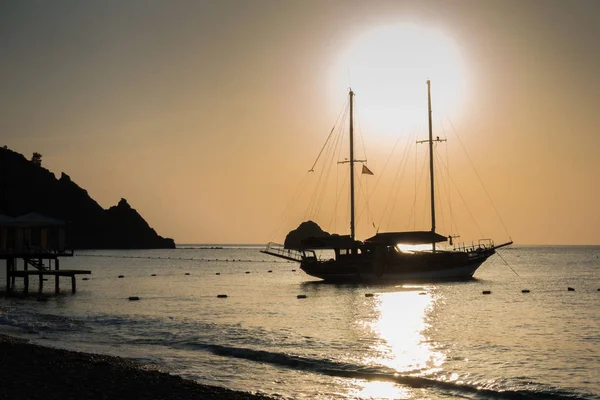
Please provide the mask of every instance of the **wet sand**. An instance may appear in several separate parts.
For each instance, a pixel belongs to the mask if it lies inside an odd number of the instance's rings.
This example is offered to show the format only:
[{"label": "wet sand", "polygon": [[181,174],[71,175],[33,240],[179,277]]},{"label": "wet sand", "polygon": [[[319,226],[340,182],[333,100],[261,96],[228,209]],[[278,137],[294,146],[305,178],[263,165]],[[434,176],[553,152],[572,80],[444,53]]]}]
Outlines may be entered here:
[{"label": "wet sand", "polygon": [[59,400],[70,399],[107,400],[112,399],[133,400],[206,399],[263,400],[272,398],[258,394],[235,391],[219,387],[204,385],[169,374],[124,358],[84,353],[48,348],[28,343],[24,340],[0,334],[0,399],[30,399]]}]

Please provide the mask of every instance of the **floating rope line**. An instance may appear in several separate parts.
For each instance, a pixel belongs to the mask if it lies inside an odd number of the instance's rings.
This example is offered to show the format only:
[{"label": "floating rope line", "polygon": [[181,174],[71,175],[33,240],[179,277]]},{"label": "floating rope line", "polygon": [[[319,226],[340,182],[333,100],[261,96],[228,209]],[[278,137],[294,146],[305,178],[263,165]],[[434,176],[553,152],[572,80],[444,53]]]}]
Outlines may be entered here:
[{"label": "floating rope line", "polygon": [[190,261],[213,262],[237,262],[270,263],[295,263],[291,261],[275,261],[259,260],[237,259],[211,259],[201,258],[167,257],[138,256],[103,255],[99,254],[75,254],[75,256],[80,257],[95,257],[108,258],[131,259],[140,259],[163,260],[175,260]]}]

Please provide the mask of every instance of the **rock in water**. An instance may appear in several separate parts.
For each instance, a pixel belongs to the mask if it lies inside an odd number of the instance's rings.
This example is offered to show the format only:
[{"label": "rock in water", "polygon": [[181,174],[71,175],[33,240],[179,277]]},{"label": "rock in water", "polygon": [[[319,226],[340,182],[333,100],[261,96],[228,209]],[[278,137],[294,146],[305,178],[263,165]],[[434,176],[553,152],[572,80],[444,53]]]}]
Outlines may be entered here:
[{"label": "rock in water", "polygon": [[284,246],[289,249],[299,249],[303,248],[302,241],[308,238],[314,237],[318,238],[332,236],[327,232],[322,230],[318,224],[314,222],[309,220],[301,223],[296,229],[289,232],[285,239]]}]

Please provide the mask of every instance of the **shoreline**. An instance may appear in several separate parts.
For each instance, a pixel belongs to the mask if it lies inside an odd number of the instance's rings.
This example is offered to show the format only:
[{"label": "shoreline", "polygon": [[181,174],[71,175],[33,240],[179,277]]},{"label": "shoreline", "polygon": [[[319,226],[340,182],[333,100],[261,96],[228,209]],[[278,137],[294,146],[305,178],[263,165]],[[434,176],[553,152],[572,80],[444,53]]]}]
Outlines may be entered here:
[{"label": "shoreline", "polygon": [[221,399],[244,400],[272,400],[273,398],[263,394],[236,391],[221,387],[202,384],[160,371],[156,366],[142,364],[126,358],[50,348],[30,343],[25,339],[0,334],[0,376],[4,377],[0,382],[0,398],[19,398],[53,400],[73,398],[82,398],[92,400],[123,399],[134,400],[138,399],[151,400]]}]

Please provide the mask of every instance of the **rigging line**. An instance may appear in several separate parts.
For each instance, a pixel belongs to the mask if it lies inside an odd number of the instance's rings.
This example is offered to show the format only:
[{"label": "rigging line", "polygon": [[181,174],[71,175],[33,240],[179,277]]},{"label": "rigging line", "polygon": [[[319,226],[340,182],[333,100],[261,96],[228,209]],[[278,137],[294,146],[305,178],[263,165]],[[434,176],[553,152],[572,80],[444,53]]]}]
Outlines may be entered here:
[{"label": "rigging line", "polygon": [[[379,226],[381,226],[385,215],[386,215],[388,207],[392,207],[389,215],[387,227],[389,228],[391,224],[391,219],[393,215],[393,210],[398,197],[398,193],[400,189],[401,181],[406,170],[406,165],[408,162],[409,157],[408,156],[412,139],[414,135],[414,133],[409,136],[401,156],[395,175],[390,192],[389,192],[386,204],[380,217]],[[400,140],[401,136],[400,133],[384,166],[384,170],[386,169],[391,159]],[[379,182],[379,179],[377,180],[376,187]],[[383,172],[379,178],[381,179]],[[398,178],[399,174],[401,178]],[[395,186],[397,190],[394,190]]]},{"label": "rigging line", "polygon": [[[377,178],[372,191],[367,200],[367,202],[370,202],[370,199],[375,192],[386,170],[398,144],[400,141],[401,136],[399,135],[398,135],[396,140],[388,157],[381,171],[377,174]],[[385,215],[385,207],[379,222],[379,226],[381,225],[381,221],[383,218],[384,213]]]},{"label": "rigging line", "polygon": [[332,224],[334,228],[333,231],[334,231],[337,224],[338,206],[341,196],[345,191],[345,184],[349,179],[349,170],[345,170],[344,178],[341,180],[343,185],[339,186],[339,169],[336,169],[337,172],[336,177],[337,177],[336,182],[336,188],[334,204],[334,212],[330,219],[330,227]]},{"label": "rigging line", "polygon": [[[342,117],[342,120],[349,107],[349,103],[347,100],[346,103],[341,109],[335,123],[317,157],[310,170],[306,174],[294,194],[294,196],[288,203],[280,219],[280,223],[269,236],[272,238],[280,231],[289,218],[289,211],[291,208],[300,198],[299,193],[302,193],[308,181],[308,175],[310,172],[314,172],[314,168],[319,160],[323,152],[328,146],[331,136]],[[308,215],[310,215],[310,211],[314,204],[315,196],[313,192],[313,196],[304,215],[304,220],[306,220]],[[321,176],[317,182],[317,189],[321,180]],[[315,188],[315,193],[318,191]]]},{"label": "rigging line", "polygon": [[506,233],[509,237],[512,240],[507,228],[488,192],[471,158],[470,157],[451,120],[448,119],[448,123],[449,122],[462,148],[466,155],[478,179],[480,184],[482,187],[492,206]]},{"label": "rigging line", "polygon": [[[328,144],[325,149],[324,147],[325,153],[329,155],[328,160],[327,157],[323,163],[323,167],[320,172],[318,180],[312,195],[310,204],[304,219],[307,220],[307,214],[315,219],[318,214],[327,186],[327,180],[335,158],[338,145],[336,142],[340,141],[342,127],[338,125],[333,143],[328,139]],[[348,106],[344,110],[344,114],[341,120],[345,120],[348,110]],[[324,179],[325,170],[327,172]]]},{"label": "rigging line", "polygon": [[306,185],[308,181],[309,172],[306,172],[304,177],[298,186],[292,197],[288,203],[286,207],[282,213],[279,219],[280,222],[272,232],[270,233],[269,238],[273,239],[276,234],[280,232],[282,228],[286,223],[289,218],[289,213],[292,208],[297,202],[300,197],[299,195],[303,192]]},{"label": "rigging line", "polygon": [[327,191],[329,185],[329,181],[332,169],[333,164],[331,160],[335,158],[335,149],[332,149],[330,158],[328,163],[324,165],[319,178],[319,184],[315,190],[315,199],[312,210],[312,214],[313,219],[318,219]]},{"label": "rigging line", "polygon": [[[330,164],[326,178],[328,183],[330,178],[331,173],[335,168],[336,174],[336,193],[338,193],[339,173],[338,163],[334,161],[339,158],[339,157],[342,152],[344,134],[345,134],[344,130],[341,126],[336,136],[336,141],[334,150],[330,159]],[[321,202],[319,206],[319,213],[321,208],[326,194],[325,187],[323,187]],[[337,198],[334,205],[334,207],[337,213]]]},{"label": "rigging line", "polygon": [[[424,196],[422,203],[423,212],[421,213],[420,214],[422,218],[422,226],[427,226],[427,222],[430,222],[430,219],[426,218],[428,217],[428,212],[427,212],[429,204],[429,199],[427,199],[427,196]],[[431,190],[430,181],[429,179],[425,179],[425,187],[426,193],[430,193]]]},{"label": "rigging line", "polygon": [[331,213],[329,221],[326,229],[331,229],[334,233],[336,230],[336,220],[335,216],[337,215],[337,195],[339,192],[339,168],[336,168],[335,177],[335,186],[336,190],[335,191],[336,199],[334,200],[333,207],[333,213]]},{"label": "rigging line", "polygon": [[[442,191],[442,195],[445,196],[444,199],[448,199],[448,203],[450,204],[450,210],[451,225],[455,221],[452,214],[451,201],[451,186],[450,184],[451,176],[448,169],[447,160],[445,162],[441,155],[437,150],[435,153],[436,165],[441,165],[442,168],[436,168],[436,176],[442,176],[438,181],[441,185]],[[442,211],[445,208],[441,207]],[[442,202],[440,198],[440,202]]]},{"label": "rigging line", "polygon": [[[451,229],[450,235],[454,227],[458,233],[458,228],[454,216],[452,204],[452,195],[450,186],[446,180],[448,195],[448,204],[450,215],[450,231]],[[445,146],[446,162],[446,173],[449,178],[450,176],[450,167],[449,163],[450,161],[448,153],[448,145]],[[442,120],[440,118],[440,124],[442,128],[442,131],[444,135],[444,139],[447,140],[447,135],[445,126]]]},{"label": "rigging line", "polygon": [[[360,192],[362,195],[365,202],[365,203],[362,208],[356,219],[357,226],[360,221],[362,216],[366,209],[367,215],[367,224],[368,226],[369,219],[374,220],[371,213],[368,198],[369,200],[368,191],[369,193],[368,184],[368,179],[365,178],[365,185],[364,189],[360,179],[358,180],[358,184]],[[365,189],[366,187],[366,191],[365,193]]]},{"label": "rigging line", "polygon": [[[411,211],[409,215],[408,226],[410,226],[410,222],[413,221],[413,230],[416,230],[417,210],[417,201],[419,188],[424,180],[425,171],[428,164],[428,159],[424,156],[422,162],[421,170],[419,174],[416,173],[417,169],[417,158],[415,154],[415,187],[414,198],[413,203],[411,207]],[[417,150],[418,153],[418,146],[414,146]],[[426,190],[428,186],[426,183]],[[426,209],[426,203],[424,207]],[[427,196],[424,197],[427,198]]]},{"label": "rigging line", "polygon": [[[404,178],[404,176],[407,170],[407,166],[409,159],[410,149],[413,144],[414,140],[418,133],[414,132],[410,137],[407,143],[400,163],[397,172],[395,180],[397,183],[393,200],[391,204],[391,208],[389,218],[389,224],[391,223],[391,219],[394,214],[395,208],[400,197],[399,193],[400,193],[402,185],[401,184]],[[402,171],[399,177],[398,176],[398,172]],[[416,175],[416,169],[415,172]]]},{"label": "rigging line", "polygon": [[501,253],[496,252],[496,253],[501,260],[507,265],[516,276],[522,279],[523,279],[509,264],[500,254]]},{"label": "rigging line", "polygon": [[458,188],[458,186],[454,180],[452,176],[449,176],[449,180],[452,184],[460,198],[467,211],[476,227],[481,237],[483,237],[484,236],[482,231],[470,209],[467,203]]},{"label": "rigging line", "polygon": [[410,226],[410,221],[413,220],[413,230],[417,229],[416,228],[416,208],[418,188],[418,182],[420,178],[417,174],[418,166],[418,147],[415,143],[415,154],[414,161],[415,159],[414,169],[415,173],[414,176],[414,195],[413,204],[411,209],[411,213],[409,216],[408,226]]},{"label": "rigging line", "polygon": [[[369,199],[371,195],[370,196],[369,185],[369,181],[368,176],[364,176],[366,192],[365,201],[367,213],[367,227],[373,226],[374,229],[376,229],[374,222],[374,218],[371,209]],[[368,223],[371,222],[371,224]],[[359,220],[360,222],[360,217]]]},{"label": "rigging line", "polygon": [[349,106],[349,101],[347,100],[345,104],[340,111],[336,120],[324,144],[319,153],[310,170],[308,171],[314,171],[314,168],[321,156],[323,151],[327,145],[331,137],[331,136],[340,120],[340,116],[345,115]]},{"label": "rigging line", "polygon": [[[367,210],[374,223],[374,219],[371,213],[369,206],[371,198],[375,192],[384,174],[391,159],[395,152],[396,147],[400,141],[401,136],[398,134],[396,141],[395,141],[391,151],[388,156],[382,170],[378,172],[376,181],[371,192],[367,193],[367,197],[365,200],[368,209]],[[381,221],[384,215],[387,208],[387,204],[386,204],[377,227],[377,230],[381,225]],[[364,211],[364,206],[359,214],[358,219],[362,218],[362,214]],[[391,192],[390,190],[390,198],[393,191],[393,187]],[[390,201],[388,196],[388,203]],[[366,152],[365,154],[365,160],[366,158]],[[368,189],[367,187],[367,192],[369,192]]]},{"label": "rigging line", "polygon": [[[447,173],[447,169],[441,168],[437,168],[436,171],[437,182],[440,183],[441,188],[440,189],[441,196],[435,196],[438,203],[436,206],[436,210],[439,209],[440,211],[442,226],[448,229],[446,217],[446,207],[443,206],[445,200],[451,197],[450,189],[448,181],[449,179],[449,174]],[[436,159],[438,163],[442,163],[442,165],[445,165],[440,154],[436,148],[435,155]],[[452,228],[452,222],[453,218],[451,209],[450,207],[448,219],[450,220],[450,230],[449,234],[451,234]]]},{"label": "rigging line", "polygon": [[[437,183],[436,188],[437,190],[435,199],[437,204],[435,208],[436,212],[436,231],[438,227],[445,227],[446,222],[445,215],[445,207],[442,207],[443,201],[442,197],[444,196],[445,182],[443,174],[443,169],[436,168],[434,173],[435,179]],[[434,156],[436,160],[439,158],[439,153],[436,145],[434,148]],[[439,214],[439,220],[437,217]]]},{"label": "rigging line", "polygon": [[[319,220],[318,216],[320,213],[323,205],[330,179],[331,173],[334,168],[335,162],[341,152],[341,148],[343,141],[343,124],[341,124],[336,131],[334,139],[329,148],[327,153],[328,155],[326,169],[326,173],[320,191],[315,209],[315,219]],[[343,118],[345,122],[349,108],[346,108]]]},{"label": "rigging line", "polygon": [[356,99],[355,98],[355,102],[354,113],[355,114],[354,119],[357,126],[358,124],[358,135],[359,135],[362,146],[363,154],[363,158],[366,162],[367,158],[366,151],[366,147],[364,141],[364,136],[362,132],[362,127],[359,112],[360,107],[358,106],[357,105]]}]

